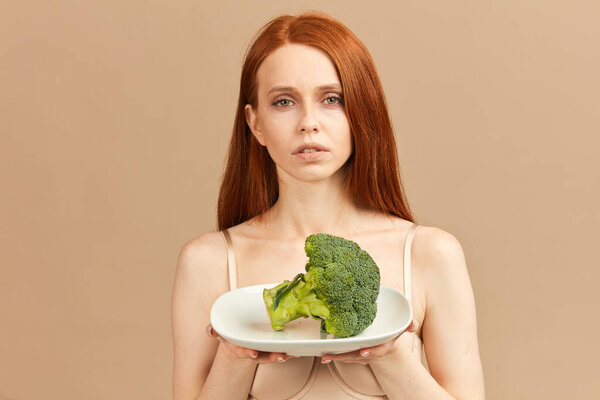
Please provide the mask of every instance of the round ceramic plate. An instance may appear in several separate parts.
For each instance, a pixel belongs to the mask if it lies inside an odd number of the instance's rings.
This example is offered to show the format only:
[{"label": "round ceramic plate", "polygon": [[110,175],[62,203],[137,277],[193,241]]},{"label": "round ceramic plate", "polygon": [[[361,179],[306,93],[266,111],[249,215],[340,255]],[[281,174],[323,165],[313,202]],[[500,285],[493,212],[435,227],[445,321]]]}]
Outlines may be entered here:
[{"label": "round ceramic plate", "polygon": [[268,352],[280,352],[296,356],[320,356],[324,354],[335,354],[353,351],[363,348],[377,345],[397,336],[407,328],[412,319],[412,310],[406,297],[399,291],[382,285],[377,301],[378,309],[375,321],[360,334],[349,338],[339,338],[332,335],[325,335],[320,333],[320,322],[312,318],[300,318],[287,324],[283,331],[274,331],[271,326],[262,297],[263,289],[277,286],[277,284],[264,284],[240,288],[226,293],[219,297],[213,305],[210,314],[211,323],[215,331],[225,339],[241,347]]}]

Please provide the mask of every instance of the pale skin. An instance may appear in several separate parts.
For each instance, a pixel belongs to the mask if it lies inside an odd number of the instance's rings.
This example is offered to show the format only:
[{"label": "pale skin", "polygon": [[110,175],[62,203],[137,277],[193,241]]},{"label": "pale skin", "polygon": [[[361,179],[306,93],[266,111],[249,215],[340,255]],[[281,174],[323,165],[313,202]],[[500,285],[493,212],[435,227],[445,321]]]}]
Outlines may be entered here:
[{"label": "pale skin", "polygon": [[[305,238],[312,233],[325,232],[353,240],[370,253],[380,268],[382,284],[403,291],[402,261],[403,239],[411,225],[409,221],[357,206],[345,196],[340,168],[352,153],[352,140],[343,105],[341,86],[335,68],[327,56],[319,50],[304,45],[286,44],[267,57],[258,70],[258,106],[246,105],[246,119],[253,135],[269,152],[277,167],[280,190],[279,198],[263,220],[252,219],[229,229],[236,250],[239,287],[290,279],[303,269],[306,258],[303,247]],[[468,399],[479,400],[484,398],[483,377],[478,347],[475,304],[462,247],[454,236],[438,228],[421,226],[415,236],[412,248],[412,290],[413,322],[401,336],[380,345],[343,354],[321,356],[323,361],[369,364],[382,388],[390,399]],[[174,400],[226,398],[246,400],[257,364],[283,362],[291,357],[283,353],[266,353],[237,346],[219,337],[210,325],[209,312],[215,298],[228,291],[226,247],[221,234],[211,232],[190,240],[180,251],[173,292],[172,313],[174,348],[173,391]],[[318,161],[303,161],[293,153],[301,144],[314,142],[329,149]],[[414,334],[424,342],[430,373],[415,356],[412,346]],[[288,88],[272,92],[277,86]]]}]

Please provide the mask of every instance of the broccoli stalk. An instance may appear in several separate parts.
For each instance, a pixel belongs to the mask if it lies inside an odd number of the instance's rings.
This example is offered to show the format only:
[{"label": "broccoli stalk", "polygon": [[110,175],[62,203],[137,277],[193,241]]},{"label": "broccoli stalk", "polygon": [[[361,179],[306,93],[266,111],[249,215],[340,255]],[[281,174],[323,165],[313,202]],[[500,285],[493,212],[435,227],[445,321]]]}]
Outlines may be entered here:
[{"label": "broccoli stalk", "polygon": [[305,242],[305,252],[309,258],[305,274],[299,274],[291,281],[287,280],[271,289],[264,289],[263,298],[273,330],[282,330],[287,323],[301,317],[311,317],[322,321],[321,329],[339,337],[347,337],[357,335],[373,322],[377,309],[376,299],[379,293],[380,281],[379,269],[371,257],[354,242],[343,238],[325,234],[316,234],[308,237]]},{"label": "broccoli stalk", "polygon": [[285,281],[279,285],[271,289],[265,289],[263,293],[263,297],[272,326],[274,330],[282,330],[288,322],[301,317],[305,318],[310,317],[320,320],[329,316],[329,309],[326,303],[317,297],[311,285],[306,283],[306,279],[310,279],[310,273],[305,274],[300,274],[292,281]]}]

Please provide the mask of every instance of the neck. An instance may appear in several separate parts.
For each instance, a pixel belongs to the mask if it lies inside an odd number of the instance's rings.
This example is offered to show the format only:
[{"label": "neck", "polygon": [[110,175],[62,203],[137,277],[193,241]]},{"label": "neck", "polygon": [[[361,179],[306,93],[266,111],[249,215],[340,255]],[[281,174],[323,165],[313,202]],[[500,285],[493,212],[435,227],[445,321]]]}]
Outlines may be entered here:
[{"label": "neck", "polygon": [[363,211],[346,195],[342,173],[337,174],[326,180],[308,182],[295,179],[280,173],[279,178],[279,196],[277,201],[268,212],[270,230],[279,238],[293,240],[304,240],[307,236],[317,233],[326,233],[343,236],[357,231],[361,225],[359,219]]}]

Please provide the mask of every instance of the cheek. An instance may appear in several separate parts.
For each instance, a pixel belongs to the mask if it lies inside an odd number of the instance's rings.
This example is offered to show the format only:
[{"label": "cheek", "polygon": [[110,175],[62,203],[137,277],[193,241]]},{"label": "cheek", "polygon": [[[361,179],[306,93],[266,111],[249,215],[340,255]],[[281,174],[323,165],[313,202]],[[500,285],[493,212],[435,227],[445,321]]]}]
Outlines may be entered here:
[{"label": "cheek", "polygon": [[337,127],[341,133],[339,141],[340,145],[343,146],[350,154],[353,150],[353,139],[351,134],[350,127],[348,121],[345,119],[339,123],[341,124]]},{"label": "cheek", "polygon": [[289,150],[288,152],[289,145],[283,138],[279,137],[273,138],[267,144],[267,149],[273,160],[277,162],[283,162],[288,156]]},{"label": "cheek", "polygon": [[273,160],[277,163],[281,162],[287,158],[289,152],[291,139],[290,130],[285,124],[280,123],[280,121],[271,120],[268,125],[265,125],[263,129],[263,136],[267,150]]},{"label": "cheek", "polygon": [[262,129],[266,136],[280,136],[280,133],[286,133],[293,129],[295,125],[296,121],[295,116],[293,112],[287,111],[289,112],[275,112],[267,113],[262,119]]},{"label": "cheek", "polygon": [[290,145],[294,138],[296,126],[296,122],[295,117],[292,112],[280,113],[274,113],[274,115],[270,115],[264,119],[263,128],[262,126],[264,140],[272,155],[273,159],[278,153],[281,157],[282,152],[288,153]]}]

